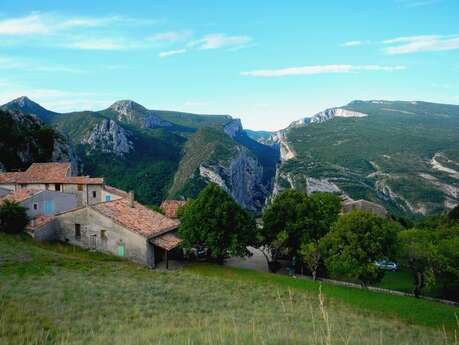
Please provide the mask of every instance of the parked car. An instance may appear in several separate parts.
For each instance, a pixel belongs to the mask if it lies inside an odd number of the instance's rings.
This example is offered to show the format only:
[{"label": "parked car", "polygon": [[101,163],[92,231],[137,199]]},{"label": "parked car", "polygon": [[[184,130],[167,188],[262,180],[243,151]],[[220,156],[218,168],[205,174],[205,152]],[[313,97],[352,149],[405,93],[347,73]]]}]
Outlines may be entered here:
[{"label": "parked car", "polygon": [[379,260],[381,261],[376,261],[375,264],[378,268],[383,269],[381,270],[391,271],[393,272],[398,270],[398,264],[394,262],[385,260]]},{"label": "parked car", "polygon": [[208,250],[206,247],[201,246],[197,246],[188,250],[186,254],[187,254],[188,257],[192,259],[202,259],[207,258]]}]

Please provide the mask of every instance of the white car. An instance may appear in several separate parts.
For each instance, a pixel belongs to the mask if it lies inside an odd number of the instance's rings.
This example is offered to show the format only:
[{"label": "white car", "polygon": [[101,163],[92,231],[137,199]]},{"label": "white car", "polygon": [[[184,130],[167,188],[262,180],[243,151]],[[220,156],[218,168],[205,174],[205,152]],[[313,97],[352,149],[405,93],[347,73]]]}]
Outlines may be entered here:
[{"label": "white car", "polygon": [[375,264],[378,268],[383,269],[381,270],[391,271],[393,272],[398,270],[398,264],[394,262],[385,260],[379,260],[381,261],[376,261]]}]

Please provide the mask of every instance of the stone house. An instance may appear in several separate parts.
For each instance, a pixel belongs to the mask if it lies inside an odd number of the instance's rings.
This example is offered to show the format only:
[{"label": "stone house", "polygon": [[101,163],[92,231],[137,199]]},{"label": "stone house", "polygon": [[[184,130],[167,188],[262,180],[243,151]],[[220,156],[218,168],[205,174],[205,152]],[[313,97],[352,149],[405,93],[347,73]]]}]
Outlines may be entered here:
[{"label": "stone house", "polygon": [[175,235],[180,222],[176,219],[169,218],[134,201],[134,195],[105,184],[103,178],[92,178],[85,176],[71,176],[70,163],[34,163],[25,172],[0,173],[0,188],[8,193],[3,199],[8,198],[16,201],[27,207],[31,221],[26,230],[34,239],[49,241],[55,240],[124,257],[130,260],[153,268],[161,261],[165,259],[167,268],[169,257],[182,241]]},{"label": "stone house", "polygon": [[124,257],[132,261],[154,268],[158,262],[164,259],[168,260],[168,253],[180,245],[181,241],[175,234],[179,224],[178,220],[173,220],[134,201],[132,194],[126,198],[101,203],[94,205],[89,205],[73,210],[59,214],[54,217],[55,239],[75,245]]},{"label": "stone house", "polygon": [[35,218],[39,216],[49,216],[66,211],[77,208],[77,198],[75,194],[43,190],[19,189],[8,194],[0,198],[0,205],[4,200],[14,201],[26,208],[28,217],[33,220]]},{"label": "stone house", "polygon": [[76,194],[79,205],[90,205],[105,201],[104,196],[107,197],[104,193],[104,178],[93,178],[86,176],[72,176],[71,167],[71,163],[33,163],[25,172],[14,172],[0,173],[0,187],[12,191],[17,191],[21,189],[45,190]]},{"label": "stone house", "polygon": [[373,202],[361,199],[362,200],[353,200],[349,198],[342,201],[342,212],[343,214],[352,212],[354,210],[359,210],[369,212],[377,215],[384,218],[388,218],[389,214],[386,209],[382,206]]}]

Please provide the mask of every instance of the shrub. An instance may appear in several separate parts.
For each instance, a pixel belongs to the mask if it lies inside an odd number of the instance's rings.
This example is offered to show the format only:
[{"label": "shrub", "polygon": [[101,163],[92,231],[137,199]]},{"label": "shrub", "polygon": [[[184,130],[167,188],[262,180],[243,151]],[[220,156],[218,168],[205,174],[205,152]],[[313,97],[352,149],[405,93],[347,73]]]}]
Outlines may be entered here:
[{"label": "shrub", "polygon": [[26,212],[27,209],[16,202],[7,200],[5,200],[0,206],[0,231],[7,233],[16,234],[24,231],[29,219]]}]

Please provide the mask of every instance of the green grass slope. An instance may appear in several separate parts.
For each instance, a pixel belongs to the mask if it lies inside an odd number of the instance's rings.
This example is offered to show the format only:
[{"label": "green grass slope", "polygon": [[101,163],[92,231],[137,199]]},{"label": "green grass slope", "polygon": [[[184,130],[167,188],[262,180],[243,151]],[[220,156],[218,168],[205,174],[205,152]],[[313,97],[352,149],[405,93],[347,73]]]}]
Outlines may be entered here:
[{"label": "green grass slope", "polygon": [[[301,188],[304,184],[304,177],[329,178],[353,198],[364,198],[383,203],[395,213],[406,211],[410,213],[433,213],[442,211],[448,202],[453,204],[459,201],[454,191],[459,185],[459,180],[451,174],[432,168],[431,160],[435,154],[441,154],[439,158],[445,160],[444,164],[452,169],[458,167],[459,133],[459,106],[436,104],[420,102],[373,102],[355,101],[342,108],[369,114],[362,118],[335,118],[328,122],[290,129],[287,134],[288,141],[297,155],[295,159],[288,161],[282,168],[282,172],[291,176]],[[390,197],[389,188],[393,193]]]},{"label": "green grass slope", "polygon": [[[453,335],[456,308],[408,298],[385,296],[357,290],[322,285],[323,308],[319,301],[319,284],[280,276],[206,265],[193,266],[177,272],[158,272],[143,268],[117,258],[60,244],[39,244],[26,237],[10,237],[0,233],[0,343],[20,345],[31,344],[75,345],[90,344],[134,345],[167,344],[375,344],[454,344]],[[439,329],[445,324],[446,334]]]}]

